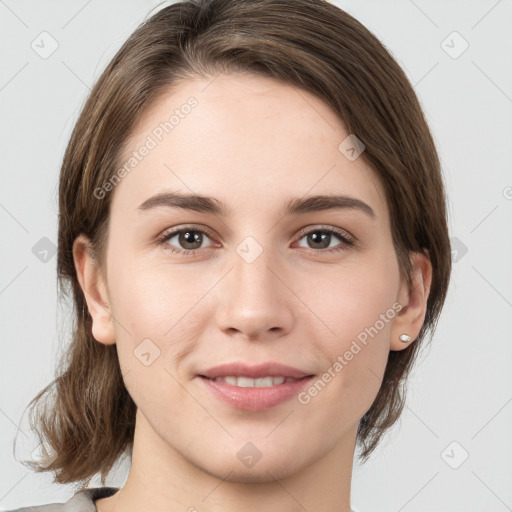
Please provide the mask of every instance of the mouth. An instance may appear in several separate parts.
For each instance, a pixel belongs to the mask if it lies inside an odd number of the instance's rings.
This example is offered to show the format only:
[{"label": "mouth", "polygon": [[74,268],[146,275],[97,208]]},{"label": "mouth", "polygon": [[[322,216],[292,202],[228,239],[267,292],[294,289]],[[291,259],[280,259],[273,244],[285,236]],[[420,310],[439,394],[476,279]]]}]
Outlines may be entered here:
[{"label": "mouth", "polygon": [[315,375],[309,375],[299,378],[280,376],[270,376],[255,378],[243,376],[221,376],[213,378],[198,374],[199,379],[203,385],[203,389],[210,393],[223,404],[226,404],[233,408],[248,411],[264,411],[285,403],[298,395],[313,379]]}]

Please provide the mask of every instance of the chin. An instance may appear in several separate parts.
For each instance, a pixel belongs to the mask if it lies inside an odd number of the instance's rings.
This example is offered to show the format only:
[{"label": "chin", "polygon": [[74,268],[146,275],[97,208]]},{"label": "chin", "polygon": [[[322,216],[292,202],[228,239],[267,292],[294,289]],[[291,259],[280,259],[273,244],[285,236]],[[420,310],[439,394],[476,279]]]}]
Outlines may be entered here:
[{"label": "chin", "polygon": [[250,468],[244,468],[239,465],[234,466],[225,465],[221,471],[212,474],[221,479],[232,483],[251,484],[271,483],[277,480],[285,479],[293,475],[296,471],[291,468],[289,462],[283,461],[281,463],[265,464],[260,460],[256,465]]},{"label": "chin", "polygon": [[[257,453],[255,446],[248,443],[243,445],[241,449],[236,450],[233,457],[227,457],[225,452],[216,454],[218,459],[211,458],[207,460],[200,458],[196,461],[196,466],[216,478],[235,483],[264,483],[271,482],[291,476],[301,469],[302,464],[306,465],[306,461],[299,460],[297,451],[292,455],[294,459],[291,458],[290,454],[280,453],[277,449],[270,451],[271,455],[265,455],[264,451]],[[254,459],[250,459],[252,453]],[[268,454],[269,448],[266,448]]]}]

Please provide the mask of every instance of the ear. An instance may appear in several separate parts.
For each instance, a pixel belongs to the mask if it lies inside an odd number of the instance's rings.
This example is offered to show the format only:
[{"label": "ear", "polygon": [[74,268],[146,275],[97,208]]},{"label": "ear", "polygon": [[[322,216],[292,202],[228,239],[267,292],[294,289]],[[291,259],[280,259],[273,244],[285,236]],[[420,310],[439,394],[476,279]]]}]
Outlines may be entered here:
[{"label": "ear", "polygon": [[88,309],[92,319],[92,332],[93,336],[98,342],[106,344],[115,344],[115,332],[113,319],[106,304],[110,304],[107,287],[96,261],[92,257],[93,253],[89,239],[81,234],[75,240],[73,244],[73,257],[78,280],[86,300]]},{"label": "ear", "polygon": [[[417,252],[411,253],[412,273],[412,283],[410,287],[404,279],[401,285],[397,300],[402,307],[395,319],[391,331],[391,337],[390,350],[398,351],[407,348],[417,337],[424,322],[427,306],[427,300],[429,295],[432,277],[432,266],[428,254],[426,250],[427,255]],[[408,335],[412,340],[407,343],[402,342],[399,337],[403,334]]]}]

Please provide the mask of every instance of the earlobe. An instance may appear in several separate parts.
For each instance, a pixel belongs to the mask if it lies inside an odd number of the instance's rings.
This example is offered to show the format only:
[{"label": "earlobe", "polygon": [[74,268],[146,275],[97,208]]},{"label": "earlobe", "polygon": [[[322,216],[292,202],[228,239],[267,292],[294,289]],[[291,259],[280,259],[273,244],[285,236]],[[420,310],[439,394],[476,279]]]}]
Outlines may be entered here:
[{"label": "earlobe", "polygon": [[411,254],[412,272],[412,281],[411,285],[403,281],[398,297],[398,301],[403,307],[395,318],[391,331],[390,350],[402,350],[408,347],[418,336],[425,319],[427,308],[427,302],[430,290],[432,275],[432,267],[427,250],[425,254],[415,252]]},{"label": "earlobe", "polygon": [[90,240],[83,235],[79,235],[75,240],[73,244],[73,255],[76,272],[78,280],[86,301],[89,312],[92,318],[92,332],[93,336],[98,342],[106,344],[115,344],[115,333],[113,319],[108,309],[109,299],[106,285],[101,272],[92,256]]}]

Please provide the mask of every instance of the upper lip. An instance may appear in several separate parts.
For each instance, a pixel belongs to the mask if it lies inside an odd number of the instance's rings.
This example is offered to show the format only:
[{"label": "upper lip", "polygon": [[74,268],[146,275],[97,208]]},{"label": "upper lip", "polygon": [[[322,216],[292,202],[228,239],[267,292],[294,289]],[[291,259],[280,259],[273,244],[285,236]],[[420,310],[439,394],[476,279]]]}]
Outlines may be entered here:
[{"label": "upper lip", "polygon": [[275,362],[269,362],[256,365],[249,365],[242,362],[235,362],[216,366],[199,373],[198,375],[213,379],[218,377],[233,376],[239,377],[243,376],[251,378],[274,377],[282,376],[298,379],[312,375],[297,368]]}]

